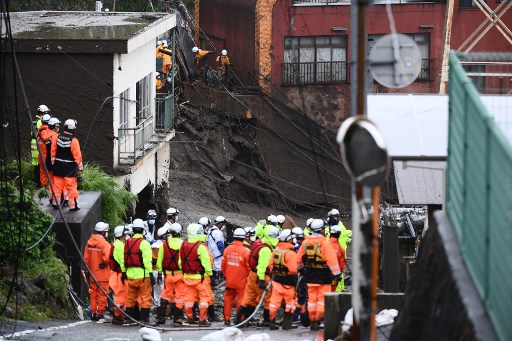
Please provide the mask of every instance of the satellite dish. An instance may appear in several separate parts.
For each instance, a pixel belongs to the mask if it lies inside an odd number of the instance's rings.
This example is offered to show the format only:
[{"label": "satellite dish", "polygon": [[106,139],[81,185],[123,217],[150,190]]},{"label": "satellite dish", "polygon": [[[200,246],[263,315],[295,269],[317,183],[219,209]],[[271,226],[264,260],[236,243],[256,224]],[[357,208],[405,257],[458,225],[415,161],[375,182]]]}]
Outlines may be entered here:
[{"label": "satellite dish", "polygon": [[342,161],[347,171],[354,177],[356,181],[368,186],[376,186],[385,181],[389,173],[390,163],[384,138],[375,124],[364,116],[354,116],[344,121],[339,130],[337,136],[337,141],[340,145]]},{"label": "satellite dish", "polygon": [[410,37],[402,34],[389,34],[380,38],[375,44],[371,50],[369,56],[369,61],[370,71],[375,80],[386,87],[393,88],[401,88],[409,85],[416,80],[421,69],[421,54],[417,45]]}]

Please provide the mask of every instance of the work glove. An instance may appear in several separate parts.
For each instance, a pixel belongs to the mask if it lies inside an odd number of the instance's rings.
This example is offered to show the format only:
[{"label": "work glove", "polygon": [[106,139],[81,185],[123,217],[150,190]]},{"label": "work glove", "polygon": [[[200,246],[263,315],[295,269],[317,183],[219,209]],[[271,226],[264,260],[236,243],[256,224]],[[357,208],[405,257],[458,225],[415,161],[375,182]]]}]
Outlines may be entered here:
[{"label": "work glove", "polygon": [[266,285],[267,286],[265,282],[265,280],[260,280],[259,283],[259,288],[262,289],[266,289]]},{"label": "work glove", "polygon": [[123,272],[121,276],[121,281],[124,286],[125,283],[126,278],[127,280],[127,276],[125,272]]},{"label": "work glove", "polygon": [[154,286],[156,282],[155,278],[153,274],[154,273],[150,273],[150,277],[149,275],[151,285]]},{"label": "work glove", "polygon": [[102,262],[102,263],[99,264],[99,268],[101,269],[105,269],[106,268],[106,264]]}]

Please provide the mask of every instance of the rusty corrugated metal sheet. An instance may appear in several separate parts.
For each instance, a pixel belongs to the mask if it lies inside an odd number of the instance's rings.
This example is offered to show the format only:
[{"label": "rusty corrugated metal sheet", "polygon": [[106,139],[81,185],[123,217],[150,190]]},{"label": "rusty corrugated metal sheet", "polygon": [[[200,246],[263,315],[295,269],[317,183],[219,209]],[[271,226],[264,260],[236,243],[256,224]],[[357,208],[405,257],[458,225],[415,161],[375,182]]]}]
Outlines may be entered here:
[{"label": "rusty corrugated metal sheet", "polygon": [[[210,0],[201,2],[200,11],[200,27],[207,36],[205,48],[210,49],[215,49],[220,54],[221,49],[226,49],[234,66],[234,70],[238,77],[246,84],[255,84],[255,48],[254,44],[255,38],[255,12],[256,0]],[[210,58],[210,65],[214,65],[215,58]],[[210,46],[210,42],[214,47]]]}]

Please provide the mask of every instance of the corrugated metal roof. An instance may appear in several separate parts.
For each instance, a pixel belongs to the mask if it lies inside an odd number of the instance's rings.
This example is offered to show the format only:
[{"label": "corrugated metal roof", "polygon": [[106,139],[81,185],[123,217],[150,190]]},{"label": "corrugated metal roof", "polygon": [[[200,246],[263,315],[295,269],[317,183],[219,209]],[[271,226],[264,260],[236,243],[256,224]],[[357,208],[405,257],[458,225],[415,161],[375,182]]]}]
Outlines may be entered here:
[{"label": "corrugated metal roof", "polygon": [[446,161],[393,161],[393,165],[399,202],[400,204],[409,205],[442,205],[444,200],[444,176],[446,168]]}]

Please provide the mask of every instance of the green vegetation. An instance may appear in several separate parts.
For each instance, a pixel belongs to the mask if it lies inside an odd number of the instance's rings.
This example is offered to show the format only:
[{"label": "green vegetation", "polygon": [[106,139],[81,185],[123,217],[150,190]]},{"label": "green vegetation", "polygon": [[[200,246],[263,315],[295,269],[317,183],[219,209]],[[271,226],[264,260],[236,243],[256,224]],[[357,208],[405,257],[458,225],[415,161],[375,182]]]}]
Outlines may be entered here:
[{"label": "green vegetation", "polygon": [[83,179],[80,188],[87,191],[99,191],[102,193],[103,209],[103,220],[111,226],[125,225],[126,214],[130,209],[136,200],[136,196],[118,184],[113,177],[104,172],[98,165],[88,163],[84,168]]}]

